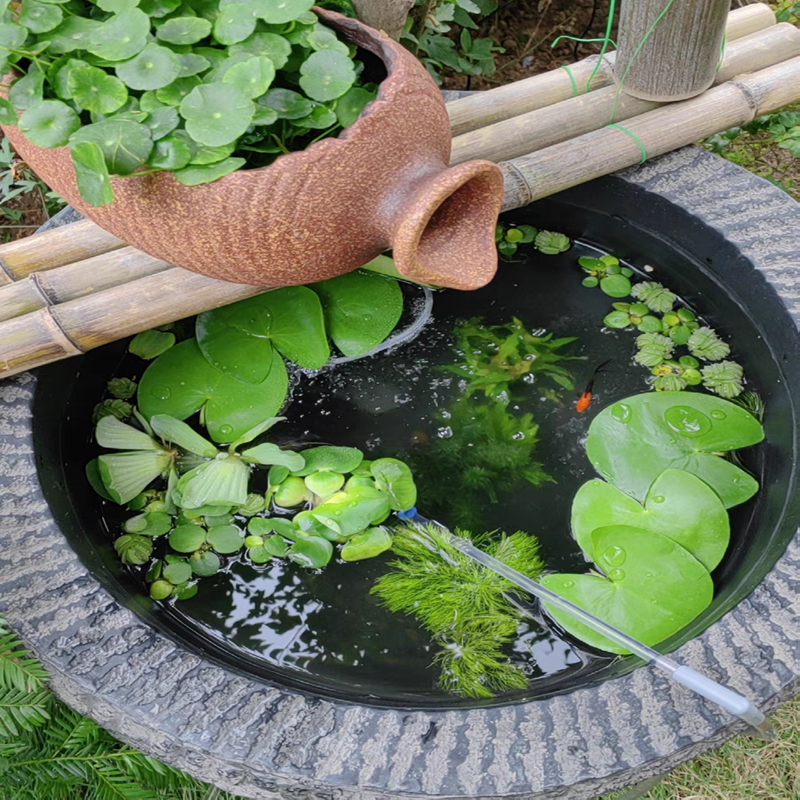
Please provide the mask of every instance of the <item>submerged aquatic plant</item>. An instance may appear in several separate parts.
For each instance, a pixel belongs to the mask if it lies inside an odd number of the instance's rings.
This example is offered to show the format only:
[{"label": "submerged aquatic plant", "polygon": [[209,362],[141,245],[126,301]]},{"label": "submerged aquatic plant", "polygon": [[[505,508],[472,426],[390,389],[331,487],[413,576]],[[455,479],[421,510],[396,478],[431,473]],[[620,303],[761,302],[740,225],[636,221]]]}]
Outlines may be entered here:
[{"label": "submerged aquatic plant", "polygon": [[565,360],[576,360],[580,358],[559,352],[563,347],[576,341],[575,337],[553,338],[553,334],[535,334],[528,331],[520,320],[514,316],[510,324],[487,326],[478,317],[458,322],[454,331],[459,354],[463,360],[459,364],[447,366],[443,368],[467,380],[465,396],[481,391],[488,397],[507,403],[510,398],[509,390],[511,385],[517,381],[533,382],[537,374],[545,375],[561,387],[570,390],[574,389],[571,373],[558,363]]},{"label": "submerged aquatic plant", "polygon": [[451,406],[447,417],[442,419],[448,436],[434,438],[412,458],[412,467],[419,487],[421,506],[430,514],[441,516],[449,525],[480,527],[486,502],[497,503],[501,494],[512,492],[526,482],[538,487],[553,480],[535,457],[538,440],[538,427],[529,413],[517,416],[500,403],[462,397]]},{"label": "submerged aquatic plant", "polygon": [[[524,688],[528,684],[524,673],[508,659],[505,649],[515,638],[519,621],[519,611],[508,598],[520,592],[513,584],[477,563],[456,549],[449,541],[449,533],[430,523],[421,534],[412,524],[396,529],[392,549],[397,558],[391,564],[391,571],[378,579],[372,590],[389,610],[411,614],[430,633],[440,648],[434,660],[441,668],[439,685],[446,691],[474,698],[490,697],[495,693]],[[470,539],[492,556],[533,579],[537,579],[544,566],[538,554],[538,539],[525,533],[473,535],[465,530],[456,530],[455,534]]]}]

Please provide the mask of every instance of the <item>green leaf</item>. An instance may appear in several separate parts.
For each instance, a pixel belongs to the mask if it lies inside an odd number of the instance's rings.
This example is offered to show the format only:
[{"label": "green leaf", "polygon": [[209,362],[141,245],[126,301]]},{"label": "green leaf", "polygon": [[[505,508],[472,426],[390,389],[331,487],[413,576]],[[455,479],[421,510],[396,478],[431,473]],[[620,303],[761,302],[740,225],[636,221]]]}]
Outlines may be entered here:
[{"label": "green leaf", "polygon": [[315,536],[309,536],[297,540],[287,552],[287,558],[304,567],[311,569],[320,569],[329,563],[333,554],[333,546],[328,540]]},{"label": "green leaf", "polygon": [[256,98],[261,96],[268,90],[276,75],[274,64],[270,59],[264,56],[254,56],[248,60],[234,65],[226,72],[223,78],[223,83],[228,84],[239,90],[245,97]]},{"label": "green leaf", "polygon": [[108,493],[117,504],[124,505],[139,494],[154,480],[163,474],[169,466],[171,459],[167,452],[142,451],[140,452],[128,452],[102,455],[98,459],[99,472]]},{"label": "green leaf", "polygon": [[317,27],[310,31],[306,37],[306,42],[311,49],[317,51],[330,49],[338,51],[348,55],[350,51],[348,45],[338,39],[336,35],[332,30],[321,27]]},{"label": "green leaf", "polygon": [[128,348],[131,353],[145,360],[151,360],[156,358],[166,352],[174,346],[176,341],[175,335],[170,332],[164,332],[153,329],[137,334],[131,341]]},{"label": "green leaf", "polygon": [[348,127],[355,122],[367,104],[373,101],[376,97],[378,93],[369,91],[361,87],[355,86],[347,91],[338,101],[336,105],[336,115],[339,122],[343,127]]},{"label": "green leaf", "polygon": [[63,21],[63,12],[57,5],[31,0],[23,0],[18,21],[33,33],[44,33],[53,30]]},{"label": "green leaf", "polygon": [[608,275],[600,280],[600,288],[606,295],[617,298],[626,297],[630,295],[632,287],[630,280],[626,277],[620,274]]},{"label": "green leaf", "polygon": [[32,693],[10,689],[4,690],[0,688],[0,739],[7,737],[19,737],[22,731],[30,731],[46,723],[50,718],[47,708],[51,701],[51,695],[45,691]]},{"label": "green leaf", "polygon": [[206,540],[206,531],[203,527],[191,524],[176,527],[171,533],[169,537],[169,544],[172,549],[180,553],[191,554],[200,549]]},{"label": "green leaf", "polygon": [[267,537],[263,542],[263,547],[271,556],[280,557],[285,557],[288,548],[283,538],[278,535]]},{"label": "green leaf", "polygon": [[213,25],[207,20],[199,17],[189,16],[175,17],[166,21],[156,29],[157,39],[179,45],[187,45],[194,44],[209,36]]},{"label": "green leaf", "polygon": [[155,142],[156,143],[148,161],[148,165],[162,170],[180,170],[188,165],[192,157],[192,151],[182,140],[173,136],[167,136]]},{"label": "green leaf", "polygon": [[188,166],[173,173],[178,181],[185,185],[192,186],[213,182],[241,168],[247,161],[243,158],[227,158],[218,162],[206,165]]},{"label": "green leaf", "polygon": [[137,90],[154,90],[168,86],[179,77],[181,70],[181,58],[171,50],[151,42],[139,53],[131,59],[117,64],[115,72],[118,78],[130,88]]},{"label": "green leaf", "polygon": [[50,54],[58,55],[86,49],[92,34],[103,25],[100,21],[77,16],[69,16],[61,24],[47,35],[50,42],[48,49]]},{"label": "green leaf", "polygon": [[[357,486],[344,492],[338,492],[311,510],[302,511],[294,517],[294,523],[304,532],[335,541],[343,541],[373,525],[383,522],[391,511],[390,502],[386,496],[374,488],[365,486]],[[335,521],[338,532],[322,521],[327,519]]]},{"label": "green leaf", "polygon": [[590,461],[603,477],[628,495],[643,502],[653,481],[666,469],[683,469],[695,475],[714,489],[727,509],[746,501],[758,490],[758,481],[737,466],[715,454],[753,445],[763,440],[763,431],[759,422],[748,412],[732,403],[710,395],[687,392],[649,392],[627,398],[604,409],[591,423],[586,448]]},{"label": "green leaf", "polygon": [[403,304],[402,292],[396,280],[379,275],[356,271],[313,285],[322,300],[329,335],[343,354],[352,357],[364,355],[381,343],[392,333],[402,314]]},{"label": "green leaf", "polygon": [[724,358],[730,354],[730,347],[724,342],[719,337],[714,330],[708,327],[700,327],[693,331],[687,340],[687,344],[690,351],[695,357],[711,361],[718,361]]},{"label": "green leaf", "polygon": [[251,298],[199,315],[196,324],[197,340],[201,350],[208,361],[236,379],[250,383],[260,383],[268,375],[273,361],[272,344],[286,356],[305,368],[318,369],[328,361],[329,353],[322,309],[318,296],[306,287],[288,287]]},{"label": "green leaf", "polygon": [[16,125],[18,121],[17,112],[13,105],[6,98],[0,98],[0,124],[9,125]]},{"label": "green leaf", "polygon": [[15,108],[23,110],[31,108],[40,103],[43,99],[44,73],[32,68],[27,74],[15,81],[11,87],[8,94],[8,99]]},{"label": "green leaf", "polygon": [[203,552],[197,552],[190,556],[189,563],[194,574],[200,577],[208,577],[217,573],[222,565],[219,556],[215,553],[211,551],[205,551]]},{"label": "green leaf", "polygon": [[665,470],[652,484],[645,499],[644,506],[610,484],[593,479],[581,486],[573,501],[571,523],[574,537],[589,560],[596,560],[592,548],[592,534],[596,529],[614,525],[623,525],[657,532],[674,540],[686,549],[710,571],[718,565],[727,550],[730,536],[730,526],[727,511],[718,496],[708,485],[691,473],[680,470]]},{"label": "green leaf", "polygon": [[293,471],[295,475],[303,477],[320,470],[328,470],[344,474],[353,472],[359,466],[363,459],[363,453],[356,448],[333,446],[319,446],[304,450],[302,454],[305,462],[303,467],[296,471]]},{"label": "green leaf", "polygon": [[[706,568],[685,549],[671,539],[658,533],[625,526],[613,526],[596,529],[591,538],[598,566],[609,578],[592,575],[554,574],[541,577],[542,585],[622,631],[650,646],[654,646],[677,633],[699,615],[713,600],[713,583]],[[571,634],[594,647],[614,653],[628,653],[624,649],[560,611],[548,606],[550,613]],[[623,566],[617,566],[621,553],[624,558]]]},{"label": "green leaf", "polygon": [[17,24],[6,22],[0,24],[0,50],[18,50],[23,46],[28,36],[27,29]]},{"label": "green leaf", "polygon": [[130,565],[143,565],[147,563],[152,555],[154,547],[152,540],[148,537],[136,534],[127,534],[118,538],[114,543],[114,547],[123,564]]},{"label": "green leaf", "polygon": [[46,100],[25,111],[19,120],[20,130],[36,145],[46,148],[53,148],[66,145],[70,137],[81,125],[79,117],[68,105],[56,100]]},{"label": "green leaf", "polygon": [[223,554],[232,554],[241,550],[244,545],[244,534],[235,525],[225,525],[211,528],[208,533],[208,542],[216,552]]},{"label": "green leaf", "polygon": [[305,93],[311,98],[321,102],[325,102],[339,98],[354,84],[357,77],[353,61],[347,54],[334,50],[327,49],[312,53],[303,63],[300,68],[300,85]]},{"label": "green leaf", "polygon": [[132,58],[145,48],[150,30],[150,18],[138,8],[131,8],[113,16],[91,31],[85,49],[91,53],[107,61],[122,61]]},{"label": "green leaf", "polygon": [[274,88],[266,92],[258,101],[259,105],[275,110],[279,119],[297,120],[306,117],[312,112],[314,105],[311,101],[294,91],[283,88]]},{"label": "green leaf", "polygon": [[149,450],[160,453],[165,452],[163,448],[148,434],[122,422],[115,417],[109,415],[100,419],[96,426],[95,435],[98,444],[103,448],[122,450]]},{"label": "green leaf", "polygon": [[[80,107],[90,111],[102,114],[110,114],[122,107],[128,99],[128,93],[124,84],[117,78],[108,74],[102,69],[92,66],[74,68],[69,71],[67,82],[69,94]],[[81,141],[86,139],[77,139]]]},{"label": "green leaf", "polygon": [[98,459],[94,459],[86,464],[85,471],[87,479],[94,490],[98,494],[105,500],[112,500],[112,498],[108,493],[102,480],[99,469]]},{"label": "green leaf", "polygon": [[186,121],[186,130],[196,141],[209,146],[220,146],[232,143],[245,133],[256,111],[251,99],[233,86],[219,83],[197,86],[185,97],[180,106],[180,114]]},{"label": "green leaf", "polygon": [[744,391],[743,379],[744,375],[742,367],[737,362],[725,361],[719,363],[706,366],[702,369],[702,378],[704,386],[722,397],[729,399],[735,398]]},{"label": "green leaf", "polygon": [[270,24],[282,24],[296,20],[311,9],[315,0],[274,0],[269,2],[263,2],[258,4],[258,16],[266,22]]},{"label": "green leaf", "polygon": [[223,6],[214,24],[213,32],[215,40],[224,45],[231,45],[241,42],[249,37],[254,32],[257,21],[257,4],[255,11],[251,3],[235,2]]},{"label": "green leaf", "polygon": [[667,313],[671,310],[677,298],[675,294],[668,290],[661,284],[657,282],[642,282],[634,285],[631,291],[632,296],[638,299],[642,302],[647,305],[650,310],[659,313]]},{"label": "green leaf", "polygon": [[182,508],[195,509],[208,505],[228,506],[246,503],[249,472],[247,465],[235,456],[224,456],[202,464],[183,475],[178,482],[175,493],[176,501]]},{"label": "green leaf", "polygon": [[162,574],[164,579],[176,586],[190,580],[192,575],[192,569],[186,561],[182,560],[171,563],[164,567]]},{"label": "green leaf", "polygon": [[165,442],[171,444],[176,444],[183,449],[205,458],[214,458],[220,453],[215,446],[195,431],[186,423],[166,415],[154,415],[149,421],[155,433]]},{"label": "green leaf", "polygon": [[371,463],[371,474],[375,479],[378,489],[390,497],[392,509],[396,511],[405,511],[415,506],[417,499],[417,491],[411,470],[404,462],[393,458],[381,458]]},{"label": "green leaf", "polygon": [[167,86],[160,89],[156,90],[156,98],[159,102],[176,107],[180,106],[183,100],[198,86],[202,83],[201,79],[196,76],[179,78]]},{"label": "green leaf", "polygon": [[572,244],[566,235],[560,233],[549,231],[540,231],[537,235],[534,241],[534,245],[540,252],[550,255],[555,255],[568,250]]},{"label": "green leaf", "polygon": [[172,525],[172,521],[170,515],[164,512],[151,511],[140,514],[127,520],[123,524],[123,529],[126,533],[137,534],[153,538],[159,537],[170,531]]},{"label": "green leaf", "polygon": [[114,199],[114,194],[110,183],[108,170],[102,149],[93,142],[84,141],[70,144],[70,151],[78,187],[82,198],[92,207],[100,207],[112,203]]},{"label": "green leaf", "polygon": [[344,546],[341,552],[342,560],[350,562],[357,561],[375,557],[391,548],[393,540],[389,532],[383,527],[369,529],[352,537]]},{"label": "green leaf", "polygon": [[344,475],[337,472],[324,470],[313,473],[306,477],[304,482],[307,488],[315,495],[319,498],[326,499],[339,490],[344,486],[345,480]]},{"label": "green leaf", "polygon": [[251,428],[232,442],[231,447],[231,453],[239,447],[254,440],[269,430],[277,424],[286,421],[286,417],[269,417]]},{"label": "green leaf", "polygon": [[78,143],[89,142],[96,144],[101,150],[109,171],[114,174],[129,175],[145,164],[153,148],[153,144],[149,128],[143,124],[127,120],[116,120],[110,119],[82,127],[70,139],[72,148]]},{"label": "green leaf", "polygon": [[286,508],[293,508],[310,501],[312,497],[302,478],[293,476],[286,478],[280,482],[274,497],[275,502],[279,507]]},{"label": "green leaf", "polygon": [[230,442],[267,418],[275,415],[283,404],[289,384],[283,360],[277,357],[267,378],[262,383],[253,385],[243,383],[225,375],[205,360],[194,338],[177,345],[150,365],[140,381],[137,398],[140,410],[148,418],[156,414],[164,414],[184,420],[205,406],[205,420],[212,442]]},{"label": "green leaf", "polygon": [[[168,135],[177,128],[180,123],[179,115],[175,107],[165,106],[160,108],[155,109],[148,113],[145,123],[150,130],[153,141],[157,142]],[[186,164],[191,158],[191,151],[187,145],[183,144],[183,148],[187,155]],[[150,159],[148,163],[152,163],[152,153]]]},{"label": "green leaf", "polygon": [[291,45],[284,37],[274,33],[257,31],[245,40],[230,47],[228,52],[233,56],[243,53],[248,53],[258,56],[265,56],[271,60],[276,70],[284,67],[291,53]]},{"label": "green leaf", "polygon": [[612,311],[604,318],[603,322],[606,327],[617,329],[623,329],[627,327],[631,324],[629,313],[625,311]]},{"label": "green leaf", "polygon": [[305,463],[304,459],[302,455],[288,450],[284,450],[272,443],[263,443],[247,450],[243,451],[241,455],[245,460],[264,466],[274,465],[283,466],[291,470],[295,470],[302,469]]}]

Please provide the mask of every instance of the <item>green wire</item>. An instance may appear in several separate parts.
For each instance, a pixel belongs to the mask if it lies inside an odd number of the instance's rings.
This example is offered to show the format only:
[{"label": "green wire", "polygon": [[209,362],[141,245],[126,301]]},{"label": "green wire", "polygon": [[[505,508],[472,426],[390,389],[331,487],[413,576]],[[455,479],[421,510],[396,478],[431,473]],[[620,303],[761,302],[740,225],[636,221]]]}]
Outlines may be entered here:
[{"label": "green wire", "polygon": [[592,81],[599,70],[611,39],[611,32],[612,30],[616,4],[616,0],[610,0],[608,19],[603,44],[595,67],[590,75],[586,85],[586,93],[590,91]]},{"label": "green wire", "polygon": [[618,124],[611,123],[605,127],[608,127],[618,129],[629,136],[636,144],[640,150],[641,156],[640,164],[646,163],[648,155],[644,146],[640,139],[630,130]]},{"label": "green wire", "polygon": [[573,97],[577,97],[579,94],[577,83],[569,65],[563,65],[559,68],[565,69],[570,79],[572,85]]}]

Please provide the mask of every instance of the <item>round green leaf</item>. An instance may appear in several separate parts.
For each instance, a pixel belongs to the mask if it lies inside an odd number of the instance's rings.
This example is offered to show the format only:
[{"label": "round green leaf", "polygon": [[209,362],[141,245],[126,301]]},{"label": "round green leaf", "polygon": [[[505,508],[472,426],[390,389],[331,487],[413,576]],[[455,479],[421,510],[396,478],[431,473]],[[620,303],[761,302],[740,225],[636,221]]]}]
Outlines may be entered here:
[{"label": "round green leaf", "polygon": [[[542,585],[622,631],[650,646],[654,646],[677,633],[699,615],[713,600],[713,583],[706,568],[685,549],[671,539],[656,532],[624,526],[611,526],[595,530],[592,537],[598,565],[609,577],[575,574],[555,574],[543,576]],[[568,632],[594,647],[614,653],[628,653],[624,649],[560,611],[547,606],[550,613]]]},{"label": "round green leaf", "polygon": [[604,409],[591,423],[586,448],[590,460],[601,476],[630,496],[643,502],[653,481],[666,469],[681,469],[692,473],[713,488],[728,508],[746,501],[758,490],[758,481],[737,466],[715,454],[756,444],[763,439],[763,429],[754,416],[735,404],[711,395],[692,392],[648,392],[627,398]]},{"label": "round green leaf", "polygon": [[630,325],[630,318],[628,312],[622,311],[612,311],[604,318],[603,322],[606,327],[617,329],[624,329]]},{"label": "round green leaf", "polygon": [[[177,128],[180,122],[179,115],[176,108],[169,106],[160,107],[155,109],[148,114],[144,124],[150,129],[152,139],[156,142],[165,137]],[[191,159],[191,150],[184,144],[184,145]]]},{"label": "round green leaf", "polygon": [[169,543],[172,548],[178,552],[183,553],[193,553],[198,550],[205,543],[206,535],[205,529],[197,525],[189,524],[179,526],[173,530],[169,537]]},{"label": "round green leaf", "polygon": [[263,537],[273,532],[273,520],[261,517],[255,517],[249,521],[247,528],[249,534],[254,536]]},{"label": "round green leaf", "polygon": [[348,55],[334,50],[322,50],[313,53],[304,61],[300,68],[300,85],[306,94],[314,100],[324,102],[341,97],[355,83],[356,73],[353,61]]},{"label": "round green leaf", "polygon": [[32,68],[28,74],[17,80],[12,84],[8,94],[8,99],[15,108],[23,110],[30,108],[42,102],[43,97],[44,77],[44,73]]},{"label": "round green leaf", "polygon": [[205,421],[211,439],[216,442],[228,442],[242,435],[264,420],[275,415],[283,404],[288,387],[288,378],[282,359],[277,358],[263,383],[253,385],[240,382],[215,369],[203,356],[194,338],[178,344],[151,364],[140,381],[137,395],[139,408],[147,419],[156,414],[165,414],[184,420],[205,406]]},{"label": "round green leaf", "polygon": [[148,165],[155,168],[166,170],[179,170],[188,165],[192,156],[192,152],[184,142],[174,136],[168,136],[156,142],[152,153],[148,161]]},{"label": "round green leaf", "polygon": [[248,60],[234,65],[224,74],[223,83],[228,84],[239,90],[244,95],[250,98],[260,97],[267,91],[275,77],[275,68],[272,61],[264,56],[254,56]]},{"label": "round green leaf", "polygon": [[48,70],[47,76],[54,89],[57,96],[63,99],[72,99],[72,95],[69,89],[69,76],[74,69],[91,66],[88,63],[82,60],[69,57],[65,55],[60,57]]},{"label": "round green leaf", "polygon": [[312,8],[315,0],[270,0],[270,2],[263,2],[259,4],[259,11],[258,16],[266,22],[270,24],[281,24],[293,21],[298,19]]},{"label": "round green leaf", "polygon": [[44,33],[53,30],[63,21],[63,11],[56,5],[37,2],[33,0],[23,0],[18,21],[33,33]]},{"label": "round green leaf", "polygon": [[176,179],[184,185],[193,186],[213,182],[241,168],[247,161],[243,158],[227,158],[221,161],[202,166],[198,165],[191,165],[175,172]]},{"label": "round green leaf", "polygon": [[233,142],[246,132],[254,113],[254,105],[251,99],[235,88],[224,84],[209,84],[195,87],[184,99],[180,106],[180,114],[186,121],[186,130],[196,141],[209,146],[221,146]]},{"label": "round green leaf", "polygon": [[68,90],[72,98],[82,108],[104,114],[109,114],[121,108],[128,99],[128,93],[124,84],[117,78],[108,74],[102,69],[91,66],[72,69],[68,75]]},{"label": "round green leaf", "polygon": [[661,331],[661,325],[660,320],[656,317],[649,314],[641,318],[642,320],[636,327],[641,331],[647,333],[653,333]]},{"label": "round green leaf", "polygon": [[139,53],[131,59],[117,64],[116,69],[116,75],[129,87],[136,90],[154,90],[168,86],[179,77],[181,70],[181,58],[171,50],[151,42]]},{"label": "round green leaf", "polygon": [[392,537],[386,529],[381,527],[369,529],[352,537],[344,546],[341,552],[342,559],[349,562],[357,561],[375,557],[390,549],[392,545]]},{"label": "round green leaf", "polygon": [[112,17],[91,31],[85,48],[91,53],[107,61],[123,61],[131,58],[143,50],[147,43],[147,38],[150,32],[150,18],[138,8],[130,8]]},{"label": "round green leaf", "polygon": [[98,207],[110,204],[114,199],[113,190],[110,183],[108,170],[102,149],[95,142],[82,142],[70,143],[70,150],[77,183],[81,196],[91,207]]},{"label": "round green leaf", "polygon": [[402,292],[396,280],[372,273],[357,271],[313,285],[322,300],[328,332],[336,345],[343,354],[351,357],[365,354],[384,341],[394,329],[402,315],[403,303]]},{"label": "round green leaf", "polygon": [[284,557],[287,551],[287,547],[286,543],[282,537],[278,535],[274,535],[265,539],[262,546],[269,554],[276,557]]},{"label": "round green leaf", "polygon": [[202,83],[201,79],[195,76],[184,78],[179,78],[169,85],[160,89],[156,90],[156,99],[161,103],[177,107],[180,106],[183,101],[194,89]]},{"label": "round green leaf", "polygon": [[216,552],[223,554],[232,554],[241,550],[244,545],[244,535],[235,525],[225,525],[211,528],[208,532],[208,542]]},{"label": "round green leaf", "polygon": [[190,580],[192,576],[192,570],[189,564],[184,561],[180,561],[171,563],[164,567],[162,574],[164,579],[174,585],[184,583]]},{"label": "round green leaf", "polygon": [[180,45],[187,45],[196,43],[209,36],[213,26],[208,20],[198,17],[186,17],[176,17],[168,20],[157,28],[156,35],[160,40]]},{"label": "round green leaf", "polygon": [[339,40],[333,31],[322,27],[318,27],[310,31],[306,37],[306,42],[313,50],[317,51],[329,49],[338,51],[349,55],[349,48],[345,43]]},{"label": "round green leaf", "polygon": [[280,507],[285,508],[293,508],[298,506],[311,500],[311,493],[306,486],[303,478],[291,476],[285,479],[281,482],[274,496],[275,503]]},{"label": "round green leaf", "polygon": [[302,452],[305,462],[304,467],[296,472],[297,476],[304,477],[321,470],[325,470],[342,473],[352,473],[363,460],[363,453],[356,448],[333,446],[320,446],[307,449]]},{"label": "round green leaf", "polygon": [[162,18],[167,16],[178,9],[181,5],[181,0],[139,0],[138,6],[149,16],[153,18]]},{"label": "round green leaf", "polygon": [[262,105],[275,111],[279,119],[297,120],[307,116],[312,112],[314,105],[311,101],[294,91],[282,88],[274,88],[265,93],[257,102]]},{"label": "round green leaf", "polygon": [[691,473],[680,470],[665,470],[652,484],[642,505],[610,484],[599,480],[591,480],[581,487],[573,500],[571,521],[573,534],[588,559],[595,560],[592,548],[592,535],[595,529],[615,525],[622,525],[655,531],[676,541],[711,571],[719,564],[728,547],[730,535],[730,526],[727,511],[716,493],[705,483]]},{"label": "round green leaf", "polygon": [[211,67],[211,62],[208,58],[192,53],[179,54],[180,65],[180,69],[178,77],[189,77],[197,75],[206,71]]},{"label": "round green leaf", "polygon": [[310,536],[297,540],[287,552],[288,558],[306,568],[317,569],[324,567],[330,562],[333,554],[333,546],[328,540],[315,536]]},{"label": "round green leaf", "polygon": [[352,87],[339,99],[336,105],[336,115],[339,122],[343,127],[349,127],[359,117],[365,106],[376,98],[376,92],[372,92],[360,87]]},{"label": "round green leaf", "polygon": [[86,49],[92,34],[102,26],[102,22],[77,16],[69,16],[58,26],[52,31],[48,33],[49,45],[48,52],[52,54],[61,54]]},{"label": "round green leaf", "polygon": [[53,148],[66,145],[70,137],[81,125],[79,117],[70,107],[60,101],[52,100],[47,100],[25,111],[19,120],[19,127],[29,140],[40,147]]},{"label": "round green leaf", "polygon": [[617,298],[628,297],[631,292],[632,284],[628,278],[620,274],[612,274],[605,277],[600,280],[600,287],[603,292],[609,296]]},{"label": "round green leaf", "polygon": [[338,491],[343,487],[345,480],[344,475],[334,472],[324,470],[308,475],[305,479],[305,486],[314,494],[323,499],[328,497]]},{"label": "round green leaf", "polygon": [[158,601],[167,599],[172,595],[174,588],[170,582],[166,580],[157,580],[150,585],[150,597],[154,600]]},{"label": "round green leaf", "polygon": [[9,125],[16,125],[18,121],[16,110],[10,102],[4,98],[0,98],[0,124]]},{"label": "round green leaf", "polygon": [[85,126],[71,136],[71,143],[91,142],[99,146],[104,156],[109,171],[114,174],[129,175],[145,164],[153,148],[150,130],[144,124],[123,120],[108,120]]},{"label": "round green leaf", "polygon": [[249,37],[254,32],[257,21],[257,3],[255,10],[250,3],[231,3],[221,8],[213,27],[214,38],[223,45],[231,45],[241,42]]},{"label": "round green leaf", "polygon": [[397,459],[391,458],[382,458],[374,461],[371,466],[371,473],[376,482],[377,488],[389,497],[392,509],[396,511],[405,511],[413,507],[417,500],[417,491],[411,471],[405,463]]},{"label": "round green leaf", "polygon": [[272,559],[272,555],[268,552],[264,546],[259,544],[248,548],[248,556],[255,564],[263,564],[267,563]]},{"label": "round green leaf", "polygon": [[28,35],[27,29],[18,24],[8,23],[0,23],[0,50],[19,50],[24,44]]},{"label": "round green leaf", "polygon": [[194,574],[200,577],[208,577],[217,573],[222,565],[219,556],[215,553],[211,551],[204,551],[195,553],[189,557],[189,563]]},{"label": "round green leaf", "polygon": [[241,53],[248,53],[258,56],[265,56],[271,60],[276,69],[284,68],[291,52],[291,45],[283,36],[273,33],[259,31],[254,33],[245,40],[230,47],[229,51],[231,55],[237,55]]}]

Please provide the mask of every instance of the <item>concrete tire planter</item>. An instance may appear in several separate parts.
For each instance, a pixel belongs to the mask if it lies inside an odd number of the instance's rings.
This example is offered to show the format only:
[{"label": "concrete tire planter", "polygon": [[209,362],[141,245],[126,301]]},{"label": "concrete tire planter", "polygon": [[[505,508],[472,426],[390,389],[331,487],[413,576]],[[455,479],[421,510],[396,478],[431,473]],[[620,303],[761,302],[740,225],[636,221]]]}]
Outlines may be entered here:
[{"label": "concrete tire planter", "polygon": [[[459,797],[590,798],[664,772],[721,744],[744,725],[645,666],[598,684],[537,701],[447,710],[374,707],[309,695],[248,677],[175,643],[118,603],[74,552],[56,524],[38,481],[32,406],[36,377],[27,373],[0,385],[0,611],[49,669],[55,694],[126,742],[223,789],[254,798],[452,798]],[[696,148],[687,148],[639,167],[573,190],[591,194],[593,187],[622,192],[650,208],[677,207],[688,222],[733,247],[762,274],[753,274],[753,287],[777,303],[769,284],[800,321],[800,208],[788,195],[736,166]],[[800,534],[796,533],[777,562],[749,595],[676,652],[677,659],[751,696],[768,712],[800,690],[800,623],[796,600],[800,585]],[[790,409],[794,427],[785,448],[796,466],[797,424]],[[796,343],[783,356],[797,356],[796,337],[791,330],[785,340]]]}]

